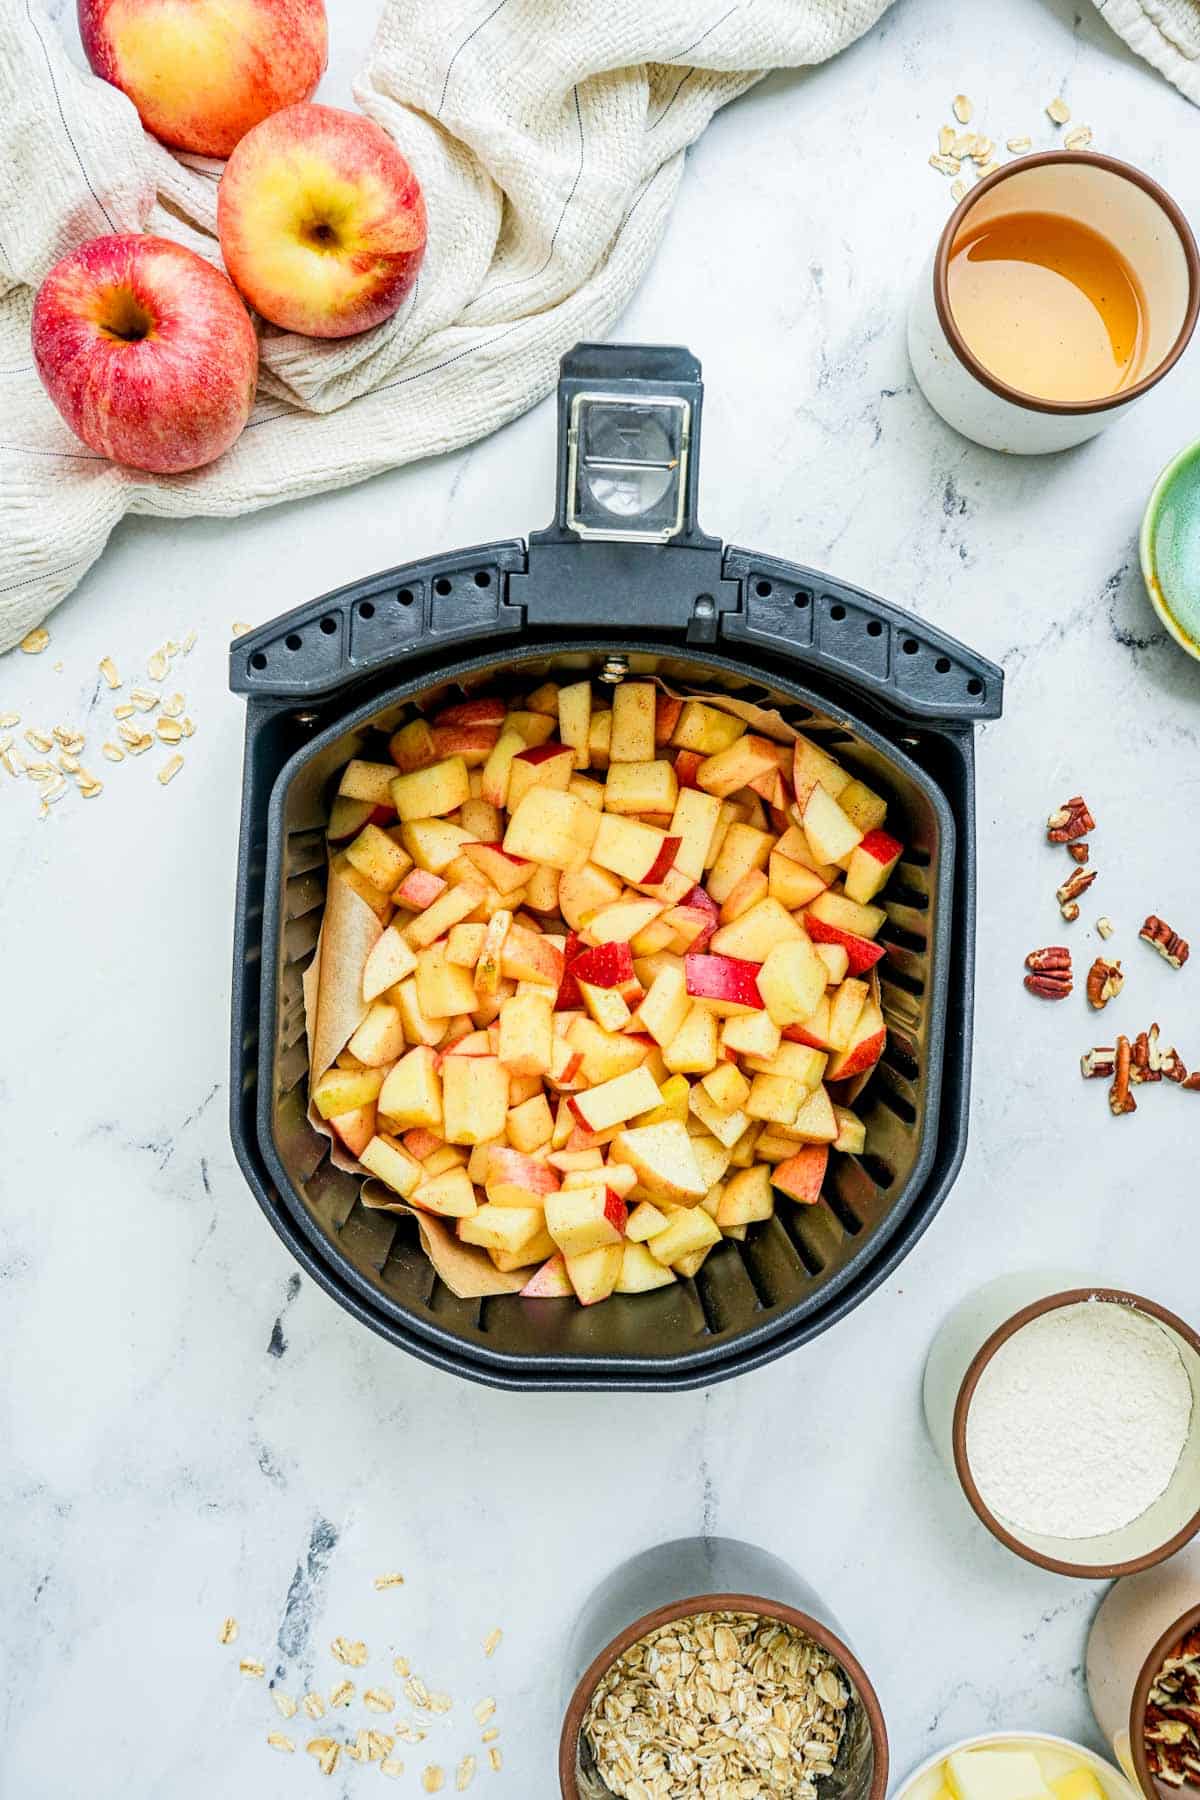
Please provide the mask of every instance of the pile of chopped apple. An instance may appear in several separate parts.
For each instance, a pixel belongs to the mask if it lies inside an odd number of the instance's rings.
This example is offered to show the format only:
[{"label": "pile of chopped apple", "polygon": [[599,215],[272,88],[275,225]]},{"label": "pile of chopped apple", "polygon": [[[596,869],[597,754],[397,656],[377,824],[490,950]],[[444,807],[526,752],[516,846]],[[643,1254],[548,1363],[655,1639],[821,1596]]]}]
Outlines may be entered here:
[{"label": "pile of chopped apple", "polygon": [[862,1152],[864,1124],[838,1097],[880,1058],[886,1035],[874,974],[885,911],[875,904],[903,849],[883,828],[886,802],[810,739],[773,743],[715,704],[667,696],[651,682],[625,681],[600,708],[589,682],[541,686],[518,706],[476,697],[405,724],[389,739],[390,763],[354,760],[345,767],[330,821],[332,878],[350,882],[385,927],[365,967],[362,1022],[311,1098],[359,1164],[414,1208],[439,1216],[507,1273],[530,1268],[525,1296],[576,1296],[583,1305],[692,1278],[714,1246],[773,1216],[776,1192],[804,1205],[819,1201],[830,1150]]}]

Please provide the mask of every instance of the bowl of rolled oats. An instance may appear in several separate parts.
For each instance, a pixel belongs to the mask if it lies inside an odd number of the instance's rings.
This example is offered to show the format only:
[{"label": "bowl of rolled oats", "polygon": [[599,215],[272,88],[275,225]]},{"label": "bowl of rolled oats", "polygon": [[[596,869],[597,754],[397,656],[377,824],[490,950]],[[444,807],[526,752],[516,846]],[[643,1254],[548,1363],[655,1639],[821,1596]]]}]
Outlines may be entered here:
[{"label": "bowl of rolled oats", "polygon": [[[576,1635],[576,1654],[610,1627],[630,1591],[645,1599],[668,1587],[685,1590],[625,1625],[594,1655],[570,1695],[560,1745],[560,1791],[565,1800],[854,1800],[884,1800],[888,1767],[887,1737],[879,1701],[859,1662],[830,1624],[820,1600],[778,1559],[728,1540],[687,1540],[647,1553],[617,1572],[594,1598]],[[766,1574],[772,1579],[750,1588],[700,1591],[699,1570],[716,1575]],[[763,1597],[763,1588],[805,1600],[805,1607]]]}]

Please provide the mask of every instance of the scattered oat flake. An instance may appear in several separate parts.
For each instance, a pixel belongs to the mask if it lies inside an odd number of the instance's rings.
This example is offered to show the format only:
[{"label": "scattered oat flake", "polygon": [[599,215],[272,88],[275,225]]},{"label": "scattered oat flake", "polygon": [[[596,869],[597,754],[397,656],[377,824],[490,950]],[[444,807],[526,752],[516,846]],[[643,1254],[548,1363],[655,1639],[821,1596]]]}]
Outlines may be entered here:
[{"label": "scattered oat flake", "polygon": [[231,627],[231,636],[236,639],[254,628],[249,623],[242,621],[235,621]]},{"label": "scattered oat flake", "polygon": [[147,675],[152,681],[161,682],[169,671],[169,657],[166,650],[162,648],[154,652],[147,661]]},{"label": "scattered oat flake", "polygon": [[376,1576],[374,1580],[374,1587],[381,1591],[395,1587],[404,1585],[405,1579],[403,1575],[398,1573],[390,1573]]},{"label": "scattered oat flake", "polygon": [[397,1737],[400,1741],[414,1745],[423,1742],[427,1733],[407,1723],[397,1721],[395,1728]]},{"label": "scattered oat flake", "polygon": [[162,713],[171,718],[177,718],[183,713],[185,706],[185,698],[182,693],[177,692],[162,701],[161,705]]},{"label": "scattered oat flake", "polygon": [[292,1754],[295,1750],[295,1742],[285,1734],[273,1731],[268,1733],[266,1739],[268,1745],[278,1751]]},{"label": "scattered oat flake", "polygon": [[287,1693],[281,1690],[274,1690],[272,1694],[273,1703],[281,1716],[286,1719],[294,1717],[298,1709],[296,1701]]},{"label": "scattered oat flake", "polygon": [[194,734],[195,726],[190,716],[184,716],[180,721],[182,734],[185,738],[189,738]]},{"label": "scattered oat flake", "polygon": [[125,721],[132,717],[135,709],[130,703],[122,703],[114,707],[113,712],[114,719],[121,721]]},{"label": "scattered oat flake", "polygon": [[59,769],[64,773],[70,775],[78,775],[81,771],[81,765],[77,756],[61,750],[57,759]]},{"label": "scattered oat flake", "polygon": [[489,1696],[478,1701],[473,1709],[473,1715],[477,1723],[481,1726],[485,1725],[496,1712],[496,1702],[494,1698]]},{"label": "scattered oat flake", "polygon": [[250,1657],[244,1657],[239,1664],[239,1670],[243,1675],[253,1678],[262,1678],[265,1672],[264,1665],[261,1659]]},{"label": "scattered oat flake", "polygon": [[363,1703],[368,1709],[379,1712],[389,1712],[393,1710],[395,1705],[394,1697],[389,1691],[378,1688],[368,1688],[363,1695]]},{"label": "scattered oat flake", "polygon": [[973,133],[963,133],[955,136],[947,154],[960,160],[971,155],[973,146],[976,140]]},{"label": "scattered oat flake", "polygon": [[52,771],[50,778],[41,789],[41,796],[44,804],[55,802],[61,798],[66,789],[66,782],[64,777],[56,771]]},{"label": "scattered oat flake", "polygon": [[494,1628],[484,1641],[483,1648],[485,1656],[490,1658],[500,1646],[504,1634],[500,1628]]},{"label": "scattered oat flake", "polygon": [[493,1727],[485,1731],[481,1735],[481,1742],[486,1745],[494,1742],[499,1736],[499,1730]]},{"label": "scattered oat flake", "polygon": [[45,734],[32,728],[27,728],[23,734],[26,741],[32,748],[42,752],[49,752],[53,747],[53,739]]},{"label": "scattered oat flake", "polygon": [[944,125],[939,128],[938,139],[938,154],[950,154],[957,134],[953,126]]},{"label": "scattered oat flake", "polygon": [[488,1755],[490,1767],[495,1772],[501,1772],[503,1761],[502,1753],[499,1747],[493,1745],[489,1750]]},{"label": "scattered oat flake", "polygon": [[452,1696],[441,1692],[434,1692],[429,1695],[429,1710],[438,1715],[443,1715],[452,1710],[453,1704]]},{"label": "scattered oat flake", "polygon": [[182,755],[177,754],[168,760],[158,772],[157,777],[158,781],[164,786],[168,785],[183,766],[184,760]]},{"label": "scattered oat flake", "polygon": [[301,1704],[306,1714],[311,1718],[315,1720],[322,1718],[325,1714],[326,1709],[324,1700],[319,1693],[312,1691],[303,1697]]},{"label": "scattered oat flake", "polygon": [[84,799],[90,799],[97,796],[103,792],[103,782],[83,770],[77,778],[80,795]]},{"label": "scattered oat flake", "polygon": [[23,772],[25,765],[19,753],[7,743],[0,751],[0,760],[12,778],[19,778]]},{"label": "scattered oat flake", "polygon": [[381,1773],[391,1778],[398,1778],[404,1774],[404,1762],[389,1758],[383,1761],[380,1766]]},{"label": "scattered oat flake", "polygon": [[353,1760],[363,1762],[369,1761],[368,1738],[368,1733],[365,1727],[359,1729],[353,1744],[348,1743],[344,1745],[344,1754]]},{"label": "scattered oat flake", "polygon": [[140,734],[134,733],[126,742],[126,748],[130,754],[138,755],[143,753],[151,747],[154,741],[150,734],[146,733]]},{"label": "scattered oat flake", "polygon": [[964,196],[967,190],[965,182],[959,177],[952,183],[950,191],[952,198],[956,201],[960,201]]},{"label": "scattered oat flake", "polygon": [[305,1746],[307,1753],[316,1757],[321,1772],[329,1777],[335,1772],[340,1758],[341,1748],[337,1741],[329,1738],[314,1738]]},{"label": "scattered oat flake", "polygon": [[426,1792],[431,1793],[439,1792],[444,1787],[444,1772],[439,1765],[432,1764],[427,1766],[422,1775],[422,1784]]},{"label": "scattered oat flake", "polygon": [[469,1787],[476,1771],[476,1758],[469,1754],[464,1756],[458,1767],[456,1774],[456,1791],[463,1792]]},{"label": "scattered oat flake", "polygon": [[382,1762],[389,1756],[395,1742],[394,1736],[371,1728],[367,1734],[369,1760]]},{"label": "scattered oat flake", "polygon": [[[368,1654],[365,1642],[349,1640],[341,1635],[332,1640],[330,1648],[335,1658],[345,1666],[360,1667],[366,1663]],[[177,759],[182,763],[182,758]]]},{"label": "scattered oat flake", "polygon": [[26,654],[39,654],[49,645],[50,639],[48,631],[41,626],[30,631],[20,642],[19,648]]},{"label": "scattered oat flake", "polygon": [[332,1690],[329,1697],[329,1704],[335,1708],[349,1705],[355,1693],[354,1683],[348,1680],[342,1680]]},{"label": "scattered oat flake", "polygon": [[115,690],[122,686],[121,678],[112,657],[106,656],[99,662],[99,669],[110,689]]},{"label": "scattered oat flake", "polygon": [[971,121],[973,114],[973,106],[969,98],[963,94],[958,94],[953,101],[953,111],[956,118],[961,124],[966,124]]},{"label": "scattered oat flake", "polygon": [[961,162],[951,155],[935,154],[930,156],[929,162],[932,167],[945,175],[956,176],[961,173]]},{"label": "scattered oat flake", "polygon": [[1069,150],[1084,150],[1091,144],[1093,136],[1091,127],[1084,125],[1073,128],[1064,135],[1064,146]]},{"label": "scattered oat flake", "polygon": [[136,708],[141,711],[146,712],[153,710],[159,704],[159,696],[146,688],[139,687],[131,690],[130,698]]},{"label": "scattered oat flake", "polygon": [[119,762],[124,760],[124,751],[117,745],[107,740],[101,747],[103,755],[112,762]]},{"label": "scattered oat flake", "polygon": [[180,651],[184,656],[188,655],[195,644],[197,640],[197,631],[193,628],[188,631],[181,643],[179,647]]},{"label": "scattered oat flake", "polygon": [[6,729],[14,727],[18,725],[20,721],[20,717],[19,713],[13,712],[8,712],[0,715],[0,729]]},{"label": "scattered oat flake", "polygon": [[237,1619],[230,1616],[224,1619],[219,1631],[218,1640],[221,1645],[230,1645],[235,1641],[238,1635],[239,1628]]},{"label": "scattered oat flake", "polygon": [[1070,121],[1071,115],[1070,108],[1062,97],[1057,97],[1046,106],[1046,113],[1055,124],[1063,125]]},{"label": "scattered oat flake", "polygon": [[179,721],[170,718],[160,717],[156,722],[156,734],[160,740],[169,743],[179,743],[184,735]]},{"label": "scattered oat flake", "polygon": [[411,1672],[411,1668],[407,1658],[399,1655],[394,1659],[393,1666],[394,1672],[398,1677],[407,1678]]},{"label": "scattered oat flake", "polygon": [[1031,149],[1032,139],[1027,135],[1015,137],[1007,140],[1007,149],[1013,153],[1021,153]]},{"label": "scattered oat flake", "polygon": [[981,164],[977,165],[977,175],[981,179],[999,166],[998,162],[994,158]]},{"label": "scattered oat flake", "polygon": [[972,139],[971,144],[970,155],[977,165],[991,162],[994,147],[993,140],[985,135],[977,134]]}]

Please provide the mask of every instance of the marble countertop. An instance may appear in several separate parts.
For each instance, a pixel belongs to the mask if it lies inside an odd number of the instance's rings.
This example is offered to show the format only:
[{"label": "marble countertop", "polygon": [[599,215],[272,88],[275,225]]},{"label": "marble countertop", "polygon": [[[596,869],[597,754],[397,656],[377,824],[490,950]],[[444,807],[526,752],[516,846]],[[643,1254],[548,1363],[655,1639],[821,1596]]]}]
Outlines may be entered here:
[{"label": "marble countertop", "polygon": [[[1123,47],[1084,0],[1004,0],[986,9],[901,0],[873,33],[826,69],[766,83],[719,118],[697,148],[659,257],[618,329],[627,338],[686,342],[703,360],[707,394],[701,517],[724,537],[828,568],[937,622],[1006,666],[1007,714],[978,733],[979,967],[972,1143],[954,1194],[908,1261],[861,1309],[793,1357],[712,1391],[669,1396],[507,1396],[451,1381],[375,1340],[297,1272],[244,1187],[226,1136],[229,965],[243,709],[225,690],[230,622],[259,621],[353,576],[448,546],[522,533],[550,515],[554,448],[552,403],[464,453],[234,523],[129,521],[51,626],[49,651],[0,663],[0,710],[97,729],[109,700],[94,672],[106,652],[129,672],[167,634],[200,633],[179,678],[197,725],[181,775],[164,791],[147,759],[110,769],[97,803],[67,802],[42,824],[26,785],[1,794],[5,1137],[0,1336],[7,1370],[1,1792],[24,1800],[285,1799],[319,1778],[307,1758],[276,1757],[263,1740],[277,1722],[262,1683],[238,1678],[236,1654],[261,1655],[293,1694],[334,1681],[333,1636],[365,1638],[380,1677],[397,1651],[455,1700],[459,1722],[438,1721],[395,1791],[416,1794],[424,1760],[451,1763],[478,1739],[468,1705],[494,1693],[506,1765],[481,1790],[540,1800],[552,1793],[562,1646],[578,1605],[609,1567],[654,1541],[706,1531],[749,1539],[789,1559],[829,1601],[879,1687],[898,1775],[949,1740],[992,1727],[1037,1727],[1099,1743],[1080,1678],[1085,1633],[1100,1590],[1024,1566],[986,1536],[935,1460],[918,1412],[921,1363],[935,1327],[957,1298],[1000,1270],[1054,1264],[1197,1311],[1193,1098],[1151,1089],[1132,1120],[1110,1120],[1102,1087],[1081,1085],[1075,1058],[1098,1034],[1080,1004],[1038,1006],[1020,988],[1024,951],[1063,936],[1052,893],[1064,865],[1041,841],[1047,810],[1082,786],[1095,812],[1098,885],[1070,939],[1085,967],[1106,911],[1129,975],[1120,1021],[1162,1028],[1200,1062],[1195,973],[1173,974],[1134,935],[1150,909],[1197,936],[1200,670],[1165,639],[1143,594],[1134,545],[1141,506],[1159,466],[1197,431],[1200,352],[1110,435],[1050,460],[1008,461],[952,436],[912,387],[902,337],[907,290],[950,201],[926,159],[955,92],[972,94],[984,130],[1050,140],[1042,106],[1061,91],[1102,147],[1147,166],[1200,218],[1200,118]],[[326,96],[342,100],[371,26],[371,0],[344,0]],[[347,1795],[371,1775],[346,1764],[326,1791]],[[236,1650],[216,1644],[228,1613],[242,1623]],[[407,1585],[376,1593],[372,1577],[394,1568]],[[480,1644],[497,1624],[505,1642],[489,1663]]]}]

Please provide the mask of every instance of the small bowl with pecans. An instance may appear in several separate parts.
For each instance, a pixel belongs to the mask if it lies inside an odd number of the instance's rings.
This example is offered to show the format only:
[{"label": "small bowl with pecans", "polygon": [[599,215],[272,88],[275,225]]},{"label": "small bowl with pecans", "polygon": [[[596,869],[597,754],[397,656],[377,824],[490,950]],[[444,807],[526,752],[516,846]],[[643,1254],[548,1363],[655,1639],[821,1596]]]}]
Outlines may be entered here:
[{"label": "small bowl with pecans", "polygon": [[[884,1800],[888,1767],[887,1737],[879,1701],[861,1665],[830,1625],[823,1604],[785,1565],[762,1552],[728,1540],[686,1540],[645,1553],[616,1572],[590,1602],[576,1635],[572,1669],[602,1641],[570,1694],[560,1743],[560,1791],[565,1800],[707,1800],[711,1796],[761,1796],[763,1800]],[[675,1596],[612,1631],[639,1603],[673,1591]],[[785,1592],[805,1605],[763,1598],[763,1591]]]}]

